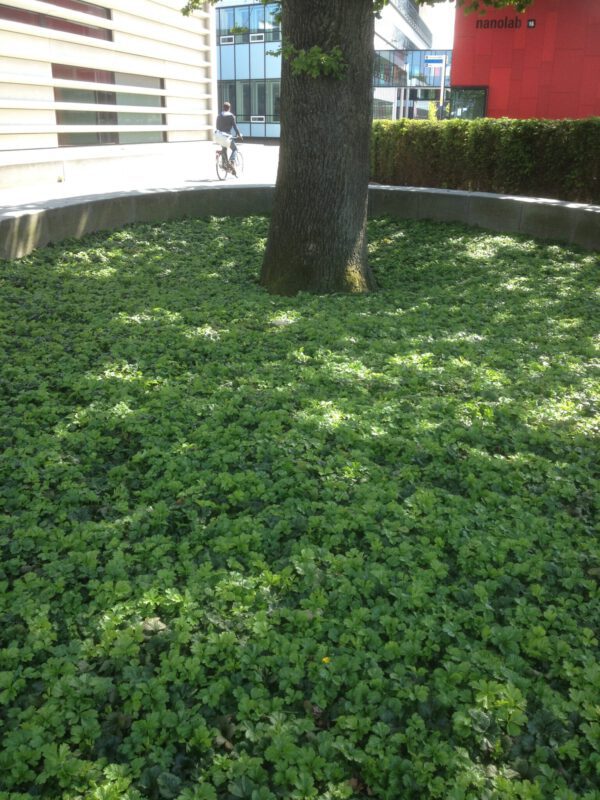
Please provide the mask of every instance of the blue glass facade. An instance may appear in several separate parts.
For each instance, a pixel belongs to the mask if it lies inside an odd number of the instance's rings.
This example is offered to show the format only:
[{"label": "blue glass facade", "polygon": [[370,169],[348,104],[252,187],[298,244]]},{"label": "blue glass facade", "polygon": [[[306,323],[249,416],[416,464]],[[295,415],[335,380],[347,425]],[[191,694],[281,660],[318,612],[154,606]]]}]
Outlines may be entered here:
[{"label": "blue glass facade", "polygon": [[439,89],[442,75],[442,64],[434,63],[429,65],[427,60],[446,58],[445,86],[449,88],[452,57],[452,50],[387,50],[375,52],[374,75],[374,87],[434,87]]},{"label": "blue glass facade", "polygon": [[229,101],[236,115],[239,129],[244,136],[273,138],[280,136],[280,90],[281,56],[276,53],[280,47],[281,31],[277,18],[278,4],[264,4],[217,8],[217,66],[219,107],[225,101]]},{"label": "blue glass facade", "polygon": [[[236,116],[240,131],[246,137],[278,138],[280,134],[280,89],[281,57],[278,53],[281,39],[281,31],[277,15],[278,3],[258,4],[216,8],[217,20],[217,63],[219,108],[224,101],[229,101]],[[445,88],[450,86],[451,51],[401,50],[376,51],[374,74],[374,116],[394,119],[403,117],[420,118],[429,116],[432,103],[440,101],[440,89],[443,74]],[[445,67],[428,65],[425,58],[429,55],[439,55],[445,57]]]},{"label": "blue glass facade", "polygon": [[433,113],[436,117],[447,116],[452,62],[452,50],[387,50],[375,52],[374,75],[374,97],[373,114],[375,118],[399,119],[403,118],[420,119],[428,119]]}]

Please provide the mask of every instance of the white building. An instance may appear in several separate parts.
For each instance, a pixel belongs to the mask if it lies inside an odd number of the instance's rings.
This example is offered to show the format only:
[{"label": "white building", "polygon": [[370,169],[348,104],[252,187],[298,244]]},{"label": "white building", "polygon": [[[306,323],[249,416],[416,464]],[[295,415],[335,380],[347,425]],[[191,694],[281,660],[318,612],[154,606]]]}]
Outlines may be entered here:
[{"label": "white building", "polygon": [[[432,35],[421,15],[421,8],[412,0],[391,0],[380,12],[375,25],[376,74],[382,61],[396,60],[396,51],[417,51],[432,48]],[[408,102],[408,90],[394,86],[374,85],[374,116],[394,119],[406,115]],[[415,107],[426,104],[413,100],[411,104],[413,114]]]},{"label": "white building", "polygon": [[412,0],[391,0],[388,4],[382,9],[375,21],[375,50],[410,50],[429,49],[432,44],[432,34],[421,16],[421,8]]},{"label": "white building", "polygon": [[189,18],[181,15],[182,0],[104,0],[103,5],[79,0],[17,0],[0,4],[0,188],[34,182],[67,180],[70,171],[93,165],[101,169],[104,159],[120,158],[125,168],[146,169],[198,141],[210,139],[215,111],[216,75],[214,69],[214,11],[208,3]]}]

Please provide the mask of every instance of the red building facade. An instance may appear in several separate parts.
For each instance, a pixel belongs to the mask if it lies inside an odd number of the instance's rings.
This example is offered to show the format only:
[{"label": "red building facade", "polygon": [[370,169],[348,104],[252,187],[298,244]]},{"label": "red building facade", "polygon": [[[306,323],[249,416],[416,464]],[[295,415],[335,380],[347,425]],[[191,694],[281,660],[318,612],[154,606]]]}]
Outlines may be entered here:
[{"label": "red building facade", "polygon": [[509,7],[501,10],[487,10],[485,14],[467,13],[457,7],[452,72],[452,86],[458,97],[484,89],[487,95],[485,114],[492,117],[531,118],[579,118],[600,115],[600,0],[534,0],[533,5],[522,14]]}]

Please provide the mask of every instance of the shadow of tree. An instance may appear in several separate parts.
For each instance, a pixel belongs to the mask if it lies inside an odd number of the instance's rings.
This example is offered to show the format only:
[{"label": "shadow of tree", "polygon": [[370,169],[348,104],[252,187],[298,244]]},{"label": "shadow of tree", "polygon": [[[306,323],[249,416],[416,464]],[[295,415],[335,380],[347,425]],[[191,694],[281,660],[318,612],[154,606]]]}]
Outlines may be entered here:
[{"label": "shadow of tree", "polygon": [[2,269],[3,301],[10,324],[3,341],[2,581],[8,718],[1,766],[11,791],[56,796],[64,787],[176,798],[200,779],[217,788],[214,797],[291,797],[297,791],[408,798],[446,796],[459,783],[472,798],[485,789],[505,798],[534,781],[548,797],[567,785],[582,798],[594,785],[590,697],[597,696],[592,619],[597,618],[597,403],[595,286],[596,256],[520,238],[422,222],[371,222],[371,260],[382,290],[369,296],[275,298],[256,286],[267,221],[255,220],[198,220],[137,227],[40,251]]}]

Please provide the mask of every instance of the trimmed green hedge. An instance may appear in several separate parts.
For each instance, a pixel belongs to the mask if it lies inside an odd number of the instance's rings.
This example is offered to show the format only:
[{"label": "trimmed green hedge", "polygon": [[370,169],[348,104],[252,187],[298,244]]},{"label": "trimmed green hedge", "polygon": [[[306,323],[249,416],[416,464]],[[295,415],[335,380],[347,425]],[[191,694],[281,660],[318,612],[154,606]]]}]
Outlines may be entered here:
[{"label": "trimmed green hedge", "polygon": [[438,122],[407,120],[395,121],[379,120],[374,123],[371,156],[371,179],[384,184],[422,186],[535,196],[594,203],[600,202],[600,116],[578,120],[505,119],[449,120]]}]

